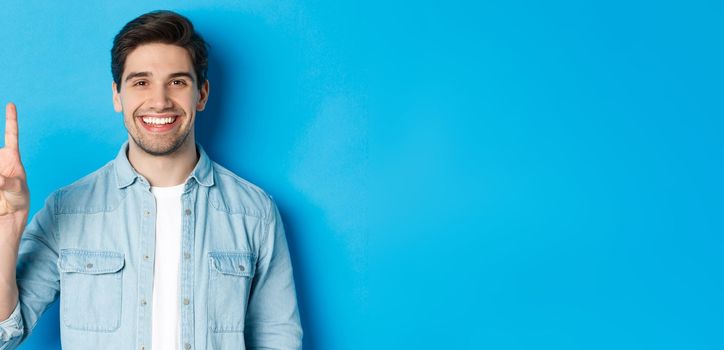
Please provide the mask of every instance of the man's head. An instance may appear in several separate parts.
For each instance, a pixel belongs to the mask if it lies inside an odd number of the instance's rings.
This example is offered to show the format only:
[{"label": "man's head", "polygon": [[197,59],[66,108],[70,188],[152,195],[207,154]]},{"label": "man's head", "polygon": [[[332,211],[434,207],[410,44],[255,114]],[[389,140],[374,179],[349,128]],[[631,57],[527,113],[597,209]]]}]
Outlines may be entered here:
[{"label": "man's head", "polygon": [[184,143],[194,141],[193,127],[196,111],[204,110],[208,95],[209,84],[206,78],[207,64],[207,52],[206,43],[195,31],[190,21],[181,15],[168,11],[155,11],[138,17],[125,25],[115,38],[112,50],[113,97],[114,107],[117,112],[123,112],[125,125],[132,140],[146,153],[158,156],[168,155],[179,149]]}]

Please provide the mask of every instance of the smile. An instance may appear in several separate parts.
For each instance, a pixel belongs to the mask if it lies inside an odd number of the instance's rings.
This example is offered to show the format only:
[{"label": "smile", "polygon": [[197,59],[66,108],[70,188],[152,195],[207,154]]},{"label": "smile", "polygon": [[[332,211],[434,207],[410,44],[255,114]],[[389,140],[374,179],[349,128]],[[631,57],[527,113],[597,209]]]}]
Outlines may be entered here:
[{"label": "smile", "polygon": [[173,123],[176,119],[178,117],[175,116],[171,117],[166,117],[162,118],[156,117],[142,117],[143,122],[148,124],[159,125],[169,124]]},{"label": "smile", "polygon": [[173,129],[176,124],[178,120],[180,120],[179,115],[166,114],[162,115],[151,116],[145,115],[137,117],[141,122],[140,124],[147,130],[153,132],[164,132]]}]

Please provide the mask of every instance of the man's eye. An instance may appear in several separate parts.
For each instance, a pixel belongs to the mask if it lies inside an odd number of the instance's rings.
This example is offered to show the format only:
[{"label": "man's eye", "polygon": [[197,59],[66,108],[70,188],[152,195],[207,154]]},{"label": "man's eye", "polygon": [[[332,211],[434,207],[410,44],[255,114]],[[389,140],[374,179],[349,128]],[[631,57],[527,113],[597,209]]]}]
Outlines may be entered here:
[{"label": "man's eye", "polygon": [[146,86],[148,82],[140,80],[142,81],[137,81],[132,85],[137,86]]},{"label": "man's eye", "polygon": [[171,83],[173,85],[179,86],[183,86],[187,85],[185,81],[183,80],[172,80]]}]

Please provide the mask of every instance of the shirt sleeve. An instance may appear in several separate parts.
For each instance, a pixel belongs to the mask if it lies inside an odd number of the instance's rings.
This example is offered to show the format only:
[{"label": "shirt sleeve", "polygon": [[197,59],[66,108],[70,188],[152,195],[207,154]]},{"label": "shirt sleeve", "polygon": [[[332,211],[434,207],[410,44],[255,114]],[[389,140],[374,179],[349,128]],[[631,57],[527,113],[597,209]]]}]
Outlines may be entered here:
[{"label": "shirt sleeve", "polygon": [[0,322],[0,350],[16,348],[30,333],[42,314],[57,297],[59,292],[59,277],[57,265],[58,258],[54,209],[54,195],[47,199],[44,206],[32,219],[25,229],[21,241],[18,256],[16,271],[16,278],[19,295],[19,301],[14,311],[7,320]]},{"label": "shirt sleeve", "polygon": [[0,323],[0,344],[0,349],[8,349],[15,346],[19,343],[19,340],[23,333],[22,317],[20,311],[20,304],[18,303],[14,310],[8,318]]},{"label": "shirt sleeve", "polygon": [[299,315],[292,268],[290,257],[281,217],[275,203],[271,200],[271,218],[268,222],[266,236],[261,246],[255,274],[247,308],[245,323],[245,341],[248,349],[298,350],[302,348],[302,329]]}]

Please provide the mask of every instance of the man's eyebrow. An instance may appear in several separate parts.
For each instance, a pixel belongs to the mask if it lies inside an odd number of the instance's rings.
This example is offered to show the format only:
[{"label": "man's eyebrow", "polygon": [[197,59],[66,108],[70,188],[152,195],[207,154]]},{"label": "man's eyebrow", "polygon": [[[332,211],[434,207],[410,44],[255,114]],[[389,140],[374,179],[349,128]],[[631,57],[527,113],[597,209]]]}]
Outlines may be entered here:
[{"label": "man's eyebrow", "polygon": [[[141,77],[148,77],[152,76],[152,73],[143,71],[145,72],[133,72],[128,75],[125,80],[126,82],[134,78]],[[176,72],[169,75],[169,78],[186,77],[190,79],[192,81],[194,81],[193,75],[191,73],[187,72]]]},{"label": "man's eyebrow", "polygon": [[152,75],[150,72],[132,72],[127,76],[125,80],[126,82],[134,78],[139,77],[148,77]]},{"label": "man's eyebrow", "polygon": [[169,78],[186,77],[187,77],[192,81],[194,81],[194,79],[191,73],[187,72],[177,72],[169,75]]}]

